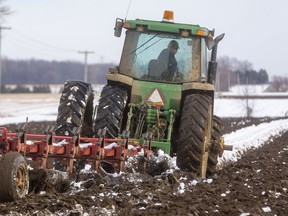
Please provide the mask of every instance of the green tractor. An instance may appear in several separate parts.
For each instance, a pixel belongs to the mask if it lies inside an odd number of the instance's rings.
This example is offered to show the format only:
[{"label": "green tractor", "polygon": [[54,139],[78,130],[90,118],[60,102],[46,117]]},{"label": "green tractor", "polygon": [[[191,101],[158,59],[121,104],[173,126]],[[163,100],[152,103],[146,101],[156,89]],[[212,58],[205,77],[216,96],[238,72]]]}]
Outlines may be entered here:
[{"label": "green tractor", "polygon": [[[221,136],[221,120],[213,115],[214,85],[217,66],[216,58],[218,42],[223,38],[224,34],[213,39],[214,32],[198,25],[174,23],[172,11],[164,11],[163,21],[154,21],[138,19],[134,20],[128,20],[116,19],[115,36],[120,38],[123,27],[127,30],[120,63],[118,67],[110,69],[107,75],[107,84],[103,89],[100,97],[95,126],[95,131],[102,128],[107,128],[107,136],[117,138],[122,131],[130,131],[131,139],[140,139],[150,134],[153,147],[162,149],[165,153],[177,155],[177,165],[182,169],[194,172],[203,177],[215,173],[218,156],[223,150],[223,140]],[[211,59],[208,63],[207,57],[210,49]]]},{"label": "green tractor", "polygon": [[[29,178],[26,157],[33,159],[40,168],[53,168],[71,173],[76,169],[83,166],[83,163],[90,162],[96,171],[108,165],[116,165],[123,169],[125,159],[130,155],[128,150],[135,155],[144,150],[144,168],[152,150],[162,149],[166,154],[177,155],[177,164],[180,169],[193,172],[203,178],[215,173],[218,159],[226,148],[221,132],[221,119],[213,115],[215,78],[217,67],[216,57],[218,43],[222,40],[224,33],[213,40],[214,32],[197,25],[174,23],[172,11],[165,11],[163,21],[135,20],[128,20],[116,19],[115,36],[120,37],[123,28],[127,29],[123,50],[119,66],[111,69],[107,75],[107,85],[103,88],[96,110],[94,104],[94,92],[91,84],[80,81],[67,81],[64,86],[60,100],[55,128],[50,126],[45,130],[44,135],[27,134],[27,123],[19,125],[15,133],[9,133],[6,128],[0,126],[0,201],[12,201],[16,199],[25,197],[29,190]],[[207,59],[209,53],[212,57],[208,63]],[[127,149],[132,142],[133,148]]]},{"label": "green tractor", "polygon": [[[107,83],[102,90],[98,105],[95,121],[91,120],[93,99],[91,85],[79,81],[66,82],[60,102],[57,122],[56,135],[72,135],[73,131],[67,131],[67,127],[82,125],[79,132],[83,136],[90,136],[98,131],[105,129],[107,138],[116,138],[129,134],[129,140],[134,140],[140,144],[149,139],[153,149],[162,149],[166,154],[177,155],[177,164],[180,169],[194,172],[204,178],[215,173],[218,157],[224,151],[224,142],[221,133],[221,119],[213,115],[215,77],[217,68],[216,56],[218,42],[222,40],[224,33],[213,40],[214,32],[198,25],[174,23],[172,11],[164,11],[163,21],[154,21],[138,19],[134,20],[124,20],[117,18],[114,31],[115,37],[120,37],[122,30],[126,29],[125,41],[119,66],[110,69],[106,77]],[[208,62],[208,55],[212,56]],[[67,111],[67,107],[73,108]]]}]

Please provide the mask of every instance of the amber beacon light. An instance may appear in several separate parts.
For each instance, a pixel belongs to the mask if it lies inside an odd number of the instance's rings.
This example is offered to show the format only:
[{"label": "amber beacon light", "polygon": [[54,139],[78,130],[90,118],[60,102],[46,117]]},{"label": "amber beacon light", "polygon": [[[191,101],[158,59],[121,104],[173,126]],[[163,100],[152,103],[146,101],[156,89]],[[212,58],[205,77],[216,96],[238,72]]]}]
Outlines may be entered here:
[{"label": "amber beacon light", "polygon": [[174,12],[169,10],[165,10],[164,13],[162,21],[165,22],[174,22]]}]

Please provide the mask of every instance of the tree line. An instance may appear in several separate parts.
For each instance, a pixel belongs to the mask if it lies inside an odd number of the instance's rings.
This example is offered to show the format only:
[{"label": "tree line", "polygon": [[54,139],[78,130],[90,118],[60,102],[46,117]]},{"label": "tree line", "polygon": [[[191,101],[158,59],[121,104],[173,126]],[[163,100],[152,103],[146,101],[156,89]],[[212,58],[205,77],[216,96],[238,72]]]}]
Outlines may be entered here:
[{"label": "tree line", "polygon": [[[19,90],[21,90],[21,85],[35,85],[35,92],[40,92],[48,89],[46,85],[53,84],[63,84],[68,80],[84,80],[84,63],[73,61],[50,61],[33,59],[27,60],[15,60],[7,58],[2,59],[2,89],[6,85],[19,85]],[[238,84],[264,84],[269,82],[269,77],[267,72],[264,68],[258,71],[254,70],[252,64],[247,61],[240,61],[235,58],[230,58],[225,56],[218,59],[218,70],[216,80],[216,91],[228,91],[229,87]],[[92,64],[88,65],[88,82],[95,84],[105,84],[106,80],[105,76],[109,69],[109,67],[117,66],[112,63],[102,63],[100,64]]]},{"label": "tree line", "polygon": [[219,58],[218,59],[218,67],[216,79],[217,79],[216,84],[216,90],[219,91],[228,91],[231,86],[235,85],[258,84],[265,84],[269,82],[269,77],[268,73],[265,69],[261,69],[258,71],[254,69],[253,68],[253,64],[246,60],[245,61],[241,61],[235,58],[231,58],[227,56],[223,56]]},{"label": "tree line", "polygon": [[[70,80],[84,80],[84,64],[79,62],[73,61],[49,61],[32,59],[28,60],[12,60],[6,58],[2,60],[2,85],[9,85],[13,84],[17,85],[38,84],[64,84],[65,81]],[[111,63],[105,63],[101,64],[94,64],[88,65],[88,82],[95,84],[105,84],[106,82],[105,75],[113,64]]]},{"label": "tree line", "polygon": [[[83,80],[84,76],[84,63],[73,61],[49,61],[32,59],[28,60],[14,60],[6,58],[2,62],[2,80],[3,84],[62,84],[67,80],[72,79]],[[221,78],[223,86],[225,81],[231,85],[238,84],[260,84],[267,83],[269,80],[268,72],[264,69],[257,71],[253,69],[252,64],[247,61],[240,61],[234,58],[224,57],[220,57],[218,60],[218,73]],[[105,76],[109,69],[108,68],[116,65],[112,63],[104,63],[100,64],[94,64],[88,65],[88,79],[89,83],[102,84],[106,83]]]}]

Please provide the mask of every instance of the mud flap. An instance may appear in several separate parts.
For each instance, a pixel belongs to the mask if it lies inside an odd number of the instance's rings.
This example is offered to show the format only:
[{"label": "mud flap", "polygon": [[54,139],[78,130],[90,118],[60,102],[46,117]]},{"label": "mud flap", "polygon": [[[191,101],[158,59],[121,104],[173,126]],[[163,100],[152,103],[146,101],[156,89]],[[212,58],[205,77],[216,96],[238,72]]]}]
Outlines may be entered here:
[{"label": "mud flap", "polygon": [[212,121],[212,106],[213,105],[209,104],[208,109],[208,113],[206,125],[205,132],[205,137],[202,149],[201,160],[201,164],[200,177],[203,179],[207,178],[206,177],[208,162],[209,152],[208,150],[211,143],[211,139]]},{"label": "mud flap", "polygon": [[206,174],[208,161],[208,152],[204,152],[201,159],[201,167],[200,176],[203,180],[204,179],[206,178]]}]

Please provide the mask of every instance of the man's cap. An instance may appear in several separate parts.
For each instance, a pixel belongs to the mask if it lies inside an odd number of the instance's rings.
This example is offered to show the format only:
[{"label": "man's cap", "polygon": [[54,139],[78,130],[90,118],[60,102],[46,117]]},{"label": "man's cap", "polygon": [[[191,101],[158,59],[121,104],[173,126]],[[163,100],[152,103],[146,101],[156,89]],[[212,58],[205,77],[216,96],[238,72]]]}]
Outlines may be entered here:
[{"label": "man's cap", "polygon": [[175,40],[171,40],[169,43],[168,47],[171,48],[175,48],[179,49],[179,45],[177,41]]}]

